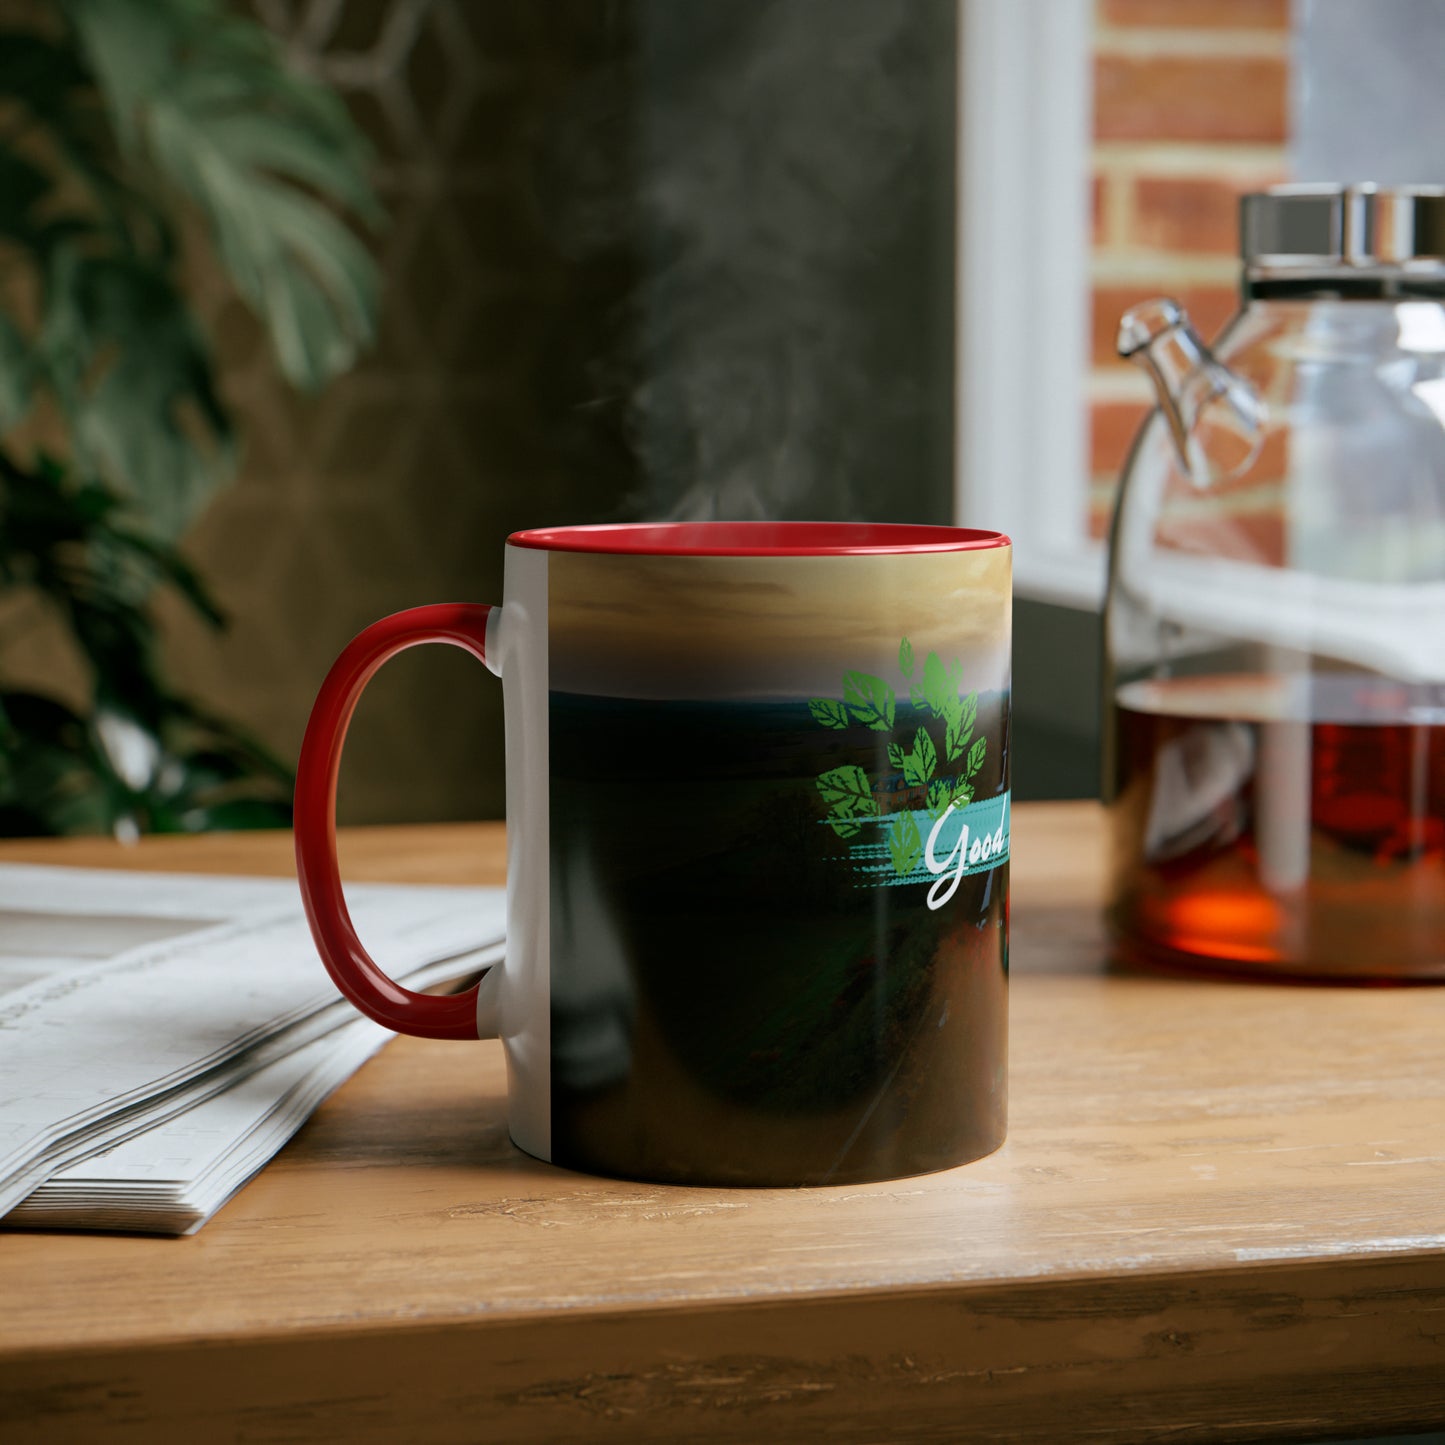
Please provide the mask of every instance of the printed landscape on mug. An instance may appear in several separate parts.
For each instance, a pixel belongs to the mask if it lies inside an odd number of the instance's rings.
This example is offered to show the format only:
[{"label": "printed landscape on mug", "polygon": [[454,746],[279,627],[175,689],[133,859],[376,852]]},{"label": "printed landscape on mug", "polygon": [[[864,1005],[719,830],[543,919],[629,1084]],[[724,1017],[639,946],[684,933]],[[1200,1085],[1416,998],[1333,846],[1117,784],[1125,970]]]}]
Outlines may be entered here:
[{"label": "printed landscape on mug", "polygon": [[658,1177],[845,1180],[939,1167],[985,1151],[1003,1137],[1009,750],[1010,556],[1007,547],[975,551],[844,557],[627,557],[558,552],[549,561],[553,994],[553,1148],[558,1163]]}]

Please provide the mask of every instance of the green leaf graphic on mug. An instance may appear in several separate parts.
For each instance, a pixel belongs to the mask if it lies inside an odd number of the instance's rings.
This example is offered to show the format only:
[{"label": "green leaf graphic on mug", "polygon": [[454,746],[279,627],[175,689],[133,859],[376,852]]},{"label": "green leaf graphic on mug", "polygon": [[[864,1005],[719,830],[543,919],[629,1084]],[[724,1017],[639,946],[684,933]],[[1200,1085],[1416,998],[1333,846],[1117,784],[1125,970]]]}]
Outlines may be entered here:
[{"label": "green leaf graphic on mug", "polygon": [[971,729],[964,729],[959,718],[950,717],[946,728],[945,741],[946,756],[949,763],[957,763],[972,738]]},{"label": "green leaf graphic on mug", "polygon": [[862,830],[862,824],[847,815],[834,814],[829,815],[825,820],[833,830],[837,836],[844,838],[851,838],[857,836]]},{"label": "green leaf graphic on mug", "polygon": [[978,773],[984,761],[986,752],[987,742],[986,738],[980,737],[973,744],[969,751],[967,763],[967,776],[971,778]]},{"label": "green leaf graphic on mug", "polygon": [[[868,783],[868,775],[853,762],[846,767],[838,767],[818,777],[818,789],[823,801],[828,804],[828,821],[839,838],[851,838],[858,829],[857,824],[851,824],[851,818],[876,818],[880,806]],[[843,832],[839,824],[850,824],[851,832]]]},{"label": "green leaf graphic on mug", "polygon": [[963,726],[971,732],[976,723],[978,704],[978,696],[977,691],[972,691],[961,702]]},{"label": "green leaf graphic on mug", "polygon": [[829,728],[840,729],[848,727],[850,722],[847,710],[841,702],[830,699],[814,699],[809,702],[810,712],[816,721]]},{"label": "green leaf graphic on mug", "polygon": [[971,738],[977,715],[977,691],[969,694],[967,698],[960,700],[955,696],[948,709],[945,739],[945,748],[949,762],[955,762],[961,757]]},{"label": "green leaf graphic on mug", "polygon": [[[889,739],[885,748],[889,767],[911,789],[924,789],[928,812],[937,820],[951,807],[967,806],[975,800],[974,779],[986,759],[987,739],[974,736],[978,721],[978,692],[962,695],[963,664],[956,658],[946,666],[938,652],[929,652],[920,667],[911,641],[905,636],[899,642],[898,665],[913,704],[945,723],[941,750],[927,726],[916,727],[910,745]],[[872,793],[870,778],[861,766],[850,765],[822,773],[815,782],[828,810],[824,820],[840,838],[857,838],[871,819],[886,821],[888,853],[899,878],[907,877],[918,865],[924,848],[918,815],[901,794],[891,801],[903,809],[889,816]],[[814,699],[809,704],[813,718],[823,726],[842,731],[854,723],[890,733],[896,724],[897,698],[886,680],[861,670],[844,672],[844,700]],[[947,776],[938,776],[943,766],[951,768]]]},{"label": "green leaf graphic on mug", "polygon": [[844,700],[855,720],[875,730],[890,731],[894,724],[896,699],[893,690],[881,679],[863,672],[849,671],[844,674]]},{"label": "green leaf graphic on mug", "polygon": [[923,852],[923,841],[916,821],[910,812],[899,814],[890,831],[888,843],[890,857],[896,873],[902,875],[909,873],[917,864]]},{"label": "green leaf graphic on mug", "polygon": [[937,768],[937,756],[935,746],[924,728],[918,728],[913,749],[905,756],[903,768],[905,780],[912,785],[919,786],[927,784],[935,775]]},{"label": "green leaf graphic on mug", "polygon": [[931,651],[925,660],[922,682],[922,700],[936,717],[945,717],[951,699],[956,697],[957,687],[950,679],[949,675],[937,653]]}]

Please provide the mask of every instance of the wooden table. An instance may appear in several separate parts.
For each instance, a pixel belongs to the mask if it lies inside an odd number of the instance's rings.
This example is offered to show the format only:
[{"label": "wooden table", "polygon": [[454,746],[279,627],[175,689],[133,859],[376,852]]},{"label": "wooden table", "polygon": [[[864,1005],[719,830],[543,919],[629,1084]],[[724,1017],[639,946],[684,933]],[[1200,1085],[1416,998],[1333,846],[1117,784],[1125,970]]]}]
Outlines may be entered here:
[{"label": "wooden table", "polygon": [[[1019,806],[1015,819],[1011,1130],[999,1154],[955,1171],[888,1184],[791,1192],[652,1187],[577,1176],[524,1158],[507,1141],[499,1046],[397,1041],[357,1074],[263,1174],[193,1239],[0,1235],[0,1441],[221,1441],[667,1441],[1248,1440],[1424,1429],[1445,1420],[1445,990],[1275,987],[1107,975],[1099,912],[1102,830],[1091,805]],[[503,877],[500,827],[479,826],[354,831],[344,842],[349,877],[494,883]],[[287,837],[158,840],[130,850],[99,842],[0,845],[0,857],[137,867],[289,872]]]}]

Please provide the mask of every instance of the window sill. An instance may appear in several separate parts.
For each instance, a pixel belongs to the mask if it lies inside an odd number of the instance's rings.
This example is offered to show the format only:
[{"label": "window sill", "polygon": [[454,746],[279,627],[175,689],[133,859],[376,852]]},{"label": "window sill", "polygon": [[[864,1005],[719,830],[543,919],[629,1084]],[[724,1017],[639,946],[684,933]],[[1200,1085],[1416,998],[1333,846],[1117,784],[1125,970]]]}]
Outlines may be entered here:
[{"label": "window sill", "polygon": [[1106,549],[1098,542],[1083,543],[1075,548],[1030,547],[1026,540],[1015,539],[1014,570],[1014,596],[1048,604],[1095,612],[1102,611],[1106,582]]}]

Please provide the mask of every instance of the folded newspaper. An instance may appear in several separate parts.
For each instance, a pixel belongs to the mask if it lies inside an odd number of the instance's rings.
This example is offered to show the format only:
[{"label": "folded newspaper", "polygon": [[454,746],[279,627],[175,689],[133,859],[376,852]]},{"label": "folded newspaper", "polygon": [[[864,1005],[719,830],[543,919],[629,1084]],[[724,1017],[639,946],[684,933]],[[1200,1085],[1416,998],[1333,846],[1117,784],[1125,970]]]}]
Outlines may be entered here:
[{"label": "folded newspaper", "polygon": [[[294,881],[0,864],[0,1226],[192,1233],[274,1154],[318,1104],[391,1036],[341,999],[316,957]],[[506,896],[501,889],[357,885],[346,890],[353,921],[367,945],[397,979],[418,990],[467,977],[501,959]]]}]

